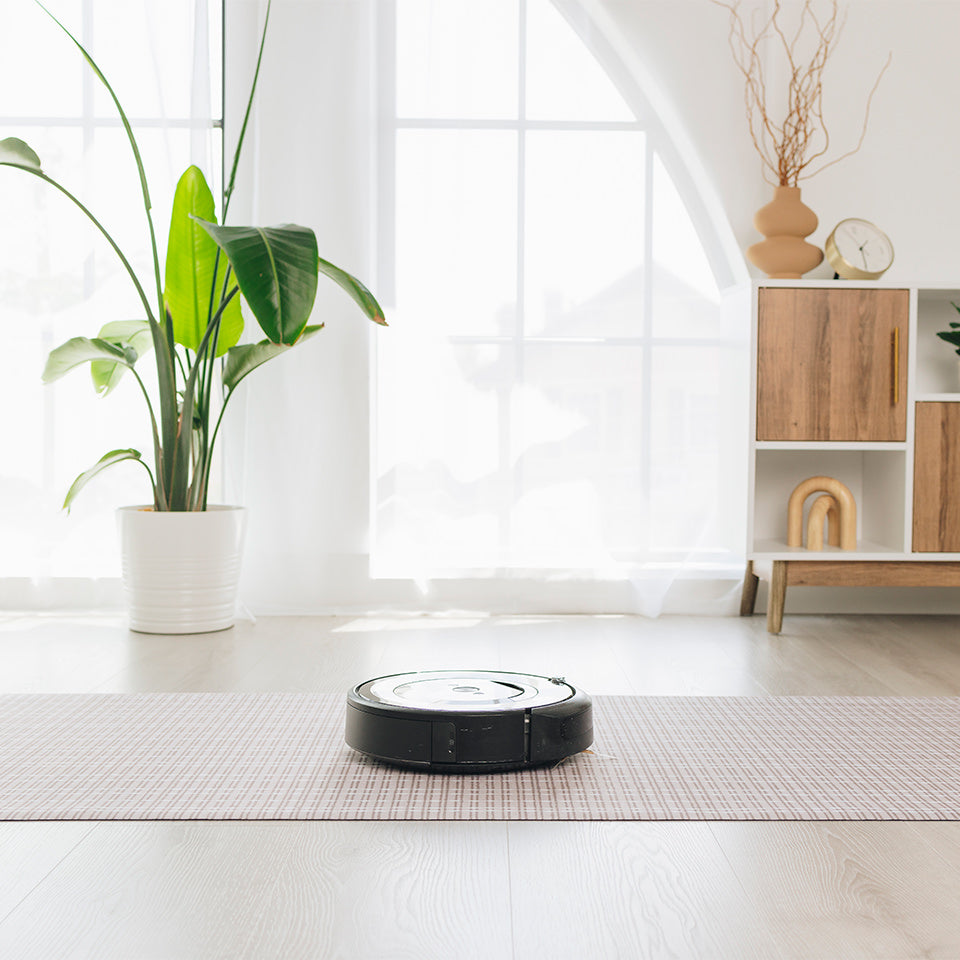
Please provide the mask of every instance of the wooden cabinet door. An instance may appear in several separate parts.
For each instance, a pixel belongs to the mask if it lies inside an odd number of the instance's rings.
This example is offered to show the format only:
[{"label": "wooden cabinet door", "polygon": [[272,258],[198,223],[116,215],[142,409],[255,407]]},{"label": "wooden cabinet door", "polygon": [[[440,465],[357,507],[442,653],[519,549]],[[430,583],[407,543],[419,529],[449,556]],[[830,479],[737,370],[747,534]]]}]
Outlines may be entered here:
[{"label": "wooden cabinet door", "polygon": [[760,288],[758,310],[757,439],[809,441],[906,441],[906,407],[908,291],[886,289]]},{"label": "wooden cabinet door", "polygon": [[960,404],[945,402],[924,402],[916,404],[913,534],[913,550],[917,552],[960,552]]}]

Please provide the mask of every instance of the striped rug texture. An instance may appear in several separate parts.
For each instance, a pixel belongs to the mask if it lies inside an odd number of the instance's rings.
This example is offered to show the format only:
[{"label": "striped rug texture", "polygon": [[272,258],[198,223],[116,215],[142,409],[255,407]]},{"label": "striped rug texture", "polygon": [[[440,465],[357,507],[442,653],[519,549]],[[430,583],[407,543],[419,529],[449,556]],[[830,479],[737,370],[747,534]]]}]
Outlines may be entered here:
[{"label": "striped rug texture", "polygon": [[752,697],[594,697],[595,743],[591,749],[554,767],[498,774],[454,776],[399,770],[362,757],[343,744],[344,697],[324,695],[280,694],[159,693],[134,695],[9,695],[0,697],[0,820],[318,819],[327,820],[960,820],[960,698]]}]

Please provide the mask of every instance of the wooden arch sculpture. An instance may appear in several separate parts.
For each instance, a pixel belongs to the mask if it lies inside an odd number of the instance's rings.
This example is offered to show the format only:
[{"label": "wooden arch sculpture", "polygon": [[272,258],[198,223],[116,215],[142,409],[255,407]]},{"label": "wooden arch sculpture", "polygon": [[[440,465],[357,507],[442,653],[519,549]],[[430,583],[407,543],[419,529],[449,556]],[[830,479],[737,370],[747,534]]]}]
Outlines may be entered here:
[{"label": "wooden arch sculpture", "polygon": [[839,508],[836,498],[829,494],[821,494],[812,504],[808,514],[806,542],[807,550],[823,550],[823,544],[824,522],[826,521],[829,546],[840,546],[839,513]]},{"label": "wooden arch sculpture", "polygon": [[[788,501],[787,522],[787,546],[803,546],[803,505],[809,495],[816,492],[826,494],[815,501],[810,512],[807,531],[808,549],[820,550],[823,546],[823,520],[827,518],[829,530],[829,542],[845,550],[856,550],[856,503],[850,491],[840,480],[825,476],[814,476],[803,481],[793,490]],[[833,532],[839,525],[839,537]],[[834,521],[831,525],[831,510]]]}]

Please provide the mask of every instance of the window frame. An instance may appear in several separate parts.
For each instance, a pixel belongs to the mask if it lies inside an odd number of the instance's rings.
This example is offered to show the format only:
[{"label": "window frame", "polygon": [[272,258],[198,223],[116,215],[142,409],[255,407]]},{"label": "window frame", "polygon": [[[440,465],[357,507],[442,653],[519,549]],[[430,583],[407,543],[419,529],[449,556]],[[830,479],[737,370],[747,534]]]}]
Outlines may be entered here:
[{"label": "window frame", "polygon": [[[516,323],[510,335],[450,335],[445,338],[451,345],[512,347],[518,383],[523,383],[525,351],[540,345],[609,348],[640,347],[641,363],[638,373],[642,393],[639,436],[642,487],[650,488],[651,472],[653,369],[657,348],[715,348],[743,350],[744,336],[672,337],[654,334],[654,246],[653,239],[655,158],[659,159],[679,194],[701,242],[717,286],[721,291],[741,288],[747,276],[741,255],[725,235],[673,133],[676,123],[667,123],[644,90],[643,84],[599,29],[593,29],[587,5],[579,0],[550,0],[616,87],[635,118],[622,121],[563,121],[529,119],[526,115],[526,53],[528,0],[517,0],[518,32],[518,107],[516,119],[487,119],[398,117],[395,100],[397,0],[380,0],[377,9],[377,101],[376,220],[378,293],[385,304],[395,303],[396,151],[397,134],[406,130],[485,130],[517,133],[517,264]],[[540,131],[623,131],[644,133],[644,210],[642,276],[642,302],[640,328],[635,335],[580,338],[529,335],[524,324],[524,264],[526,135]],[[370,446],[371,468],[370,511],[371,572],[376,580],[378,484],[383,483],[377,462],[376,343],[370,364],[372,405]],[[448,571],[430,571],[427,576],[465,578],[491,574],[484,565]],[[708,551],[701,557],[704,570],[728,566],[726,560]],[[499,470],[513,474],[514,489],[522,482],[503,454]],[[510,450],[510,434],[500,442],[501,451]],[[678,564],[677,557],[664,557],[664,567]],[[509,519],[500,515],[501,537]],[[393,571],[382,574],[387,579],[397,575]]]},{"label": "window frame", "polygon": [[[196,131],[209,138],[211,187],[216,197],[222,190],[225,172],[224,113],[226,101],[226,0],[195,0],[193,11],[193,32],[184,39],[196,43],[198,8],[205,16],[205,38],[213,59],[209,66],[210,116],[165,116],[160,109],[148,114],[127,114],[135,135],[151,130]],[[28,608],[60,605],[80,608],[116,605],[119,601],[119,556],[113,564],[114,551],[107,547],[116,575],[84,575],[79,567],[75,573],[53,572],[58,541],[52,541],[31,570],[0,576],[0,605]],[[79,130],[82,153],[95,152],[98,133],[123,130],[123,122],[111,104],[107,113],[103,105],[105,95],[101,83],[79,53],[50,19],[48,25],[51,47],[42,53],[48,60],[62,52],[81,61],[79,109],[74,113],[41,113],[0,115],[0,130]],[[63,459],[59,451],[58,430],[62,430],[64,404],[56,403],[49,387],[44,390],[36,407],[37,430],[41,436],[37,486],[46,500],[59,506],[67,487],[52,487],[55,465]],[[81,0],[75,15],[64,23],[82,44],[95,55],[97,17],[105,16],[99,0]],[[115,257],[105,245],[91,250],[84,258],[78,272],[82,280],[77,304],[89,302],[98,288],[98,263]],[[34,336],[44,355],[64,338],[57,335],[53,313],[38,314]],[[159,245],[164,248],[170,210],[155,208],[151,211]],[[92,530],[107,520],[113,529],[112,507],[110,516],[92,512],[84,519],[73,521],[73,536],[79,536],[79,523],[86,522]],[[143,208],[138,203],[120,229],[134,225],[146,235]],[[120,148],[135,184],[136,172],[125,140]],[[97,318],[90,318],[91,328],[72,330],[72,336],[95,335]],[[92,463],[101,451],[92,448],[87,464],[76,464],[75,473]],[[71,210],[66,215],[83,220],[79,213]],[[41,524],[47,518],[45,513],[37,517]],[[119,228],[110,224],[112,234]],[[83,504],[75,513],[84,513]],[[117,90],[123,103],[123,90]]]}]

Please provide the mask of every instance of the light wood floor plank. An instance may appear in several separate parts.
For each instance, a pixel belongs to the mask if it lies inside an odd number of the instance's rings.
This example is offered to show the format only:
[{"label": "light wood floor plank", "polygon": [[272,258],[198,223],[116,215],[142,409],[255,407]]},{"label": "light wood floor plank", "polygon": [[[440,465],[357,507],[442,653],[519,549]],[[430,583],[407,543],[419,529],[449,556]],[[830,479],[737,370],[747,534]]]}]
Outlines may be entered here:
[{"label": "light wood floor plank", "polygon": [[239,956],[253,960],[290,960],[294,958],[342,958],[346,960],[453,960],[483,960],[512,957],[507,859],[506,825],[501,823],[316,823],[287,825],[286,830],[293,842],[266,905],[262,920]]},{"label": "light wood floor plank", "polygon": [[[947,884],[952,889],[955,900],[960,904],[960,822],[952,821],[939,821],[937,822],[915,823],[909,824],[910,832],[917,840],[918,845],[925,849],[932,859],[941,861],[943,870],[948,876]],[[960,928],[960,910],[958,910],[957,924]]]},{"label": "light wood floor plank", "polygon": [[868,958],[952,958],[960,956],[960,923],[957,905],[960,900],[960,871],[957,864],[934,860],[916,837],[928,826],[888,822],[880,823],[713,823],[709,825],[749,899],[753,918],[774,935],[780,953],[796,960],[825,957],[834,960],[864,960]]},{"label": "light wood floor plank", "polygon": [[759,633],[751,621],[732,618],[663,617],[659,621],[630,618],[611,624],[610,644],[614,662],[632,688],[623,692],[648,696],[762,695],[765,691],[749,666]]},{"label": "light wood floor plank", "polygon": [[895,688],[901,695],[936,696],[960,696],[960,621],[955,617],[878,618],[859,618],[847,630],[828,627],[823,632],[829,643],[844,650],[845,655],[862,662],[865,669]]},{"label": "light wood floor plank", "polygon": [[45,880],[0,923],[0,956],[28,960],[62,960],[69,957],[86,957],[104,960],[185,960],[238,957],[265,908],[284,857],[288,855],[294,838],[279,823],[103,823],[98,825]]},{"label": "light wood floor plank", "polygon": [[0,662],[3,666],[0,683],[4,693],[63,692],[86,692],[115,672],[119,666],[136,656],[128,631],[119,627],[119,617],[49,617],[38,615],[0,618]]},{"label": "light wood floor plank", "polygon": [[846,655],[843,650],[834,648],[821,637],[794,636],[790,638],[781,633],[766,643],[758,644],[751,653],[750,669],[766,695],[781,696],[890,696],[897,692],[894,687],[875,676],[860,663]]},{"label": "light wood floor plank", "polygon": [[71,852],[96,826],[90,823],[35,822],[25,823],[3,822],[0,826],[0,922],[20,904]]},{"label": "light wood floor plank", "polygon": [[509,827],[515,956],[530,960],[580,960],[584,958],[725,958],[773,960],[780,956],[769,933],[752,916],[747,902],[706,823],[511,823]]},{"label": "light wood floor plank", "polygon": [[28,960],[80,956],[108,960],[186,960],[216,958],[260,960],[409,958],[419,960],[468,960],[512,956],[505,824],[489,823],[250,823],[114,823],[97,825],[88,840],[78,846],[55,875],[48,877],[0,923],[0,956]]},{"label": "light wood floor plank", "polygon": [[96,688],[98,692],[150,692],[159,690],[202,691],[284,690],[294,692],[308,688],[310,677],[320,672],[327,674],[345,645],[329,640],[338,620],[334,618],[317,618],[309,632],[298,618],[274,618],[258,623],[241,621],[231,629],[208,634],[177,637],[127,633],[130,659],[117,665],[119,669]]}]

